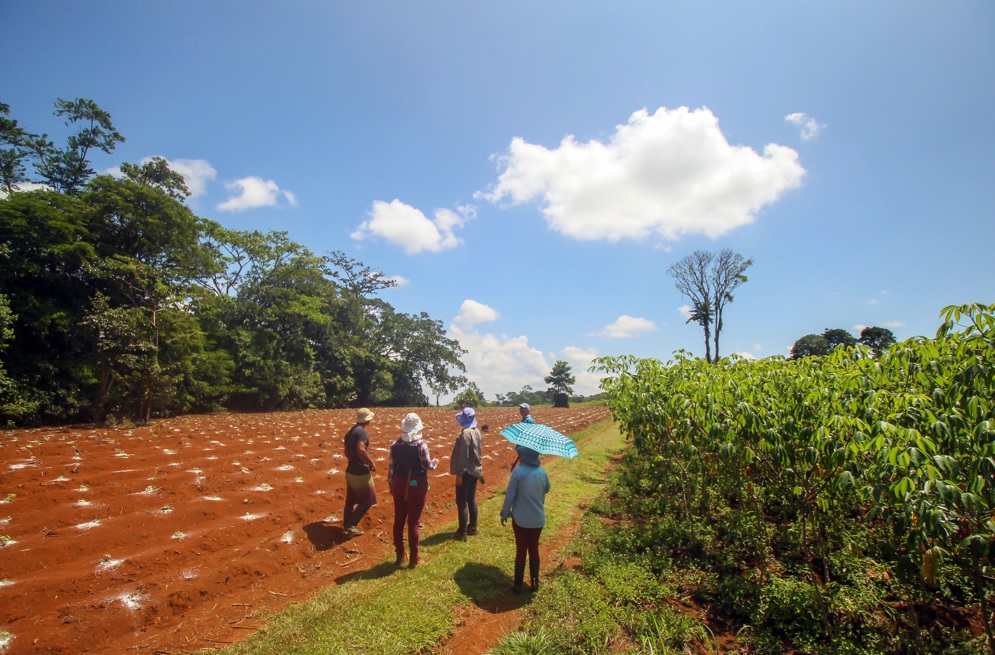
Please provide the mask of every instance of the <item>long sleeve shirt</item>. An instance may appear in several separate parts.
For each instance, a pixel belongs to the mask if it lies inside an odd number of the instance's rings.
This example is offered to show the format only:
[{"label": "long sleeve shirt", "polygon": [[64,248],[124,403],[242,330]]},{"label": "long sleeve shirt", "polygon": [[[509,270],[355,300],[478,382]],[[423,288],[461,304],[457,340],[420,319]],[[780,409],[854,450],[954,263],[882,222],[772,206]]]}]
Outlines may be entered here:
[{"label": "long sleeve shirt", "polygon": [[460,476],[465,473],[478,478],[482,477],[482,462],[481,457],[482,453],[481,436],[480,431],[476,428],[465,428],[457,438],[452,451],[450,462],[450,475]]},{"label": "long sleeve shirt", "polygon": [[524,528],[542,528],[545,523],[544,500],[550,489],[549,479],[545,469],[540,466],[536,467],[523,464],[515,468],[509,481],[502,510],[500,514],[501,518],[513,518],[515,523]]}]

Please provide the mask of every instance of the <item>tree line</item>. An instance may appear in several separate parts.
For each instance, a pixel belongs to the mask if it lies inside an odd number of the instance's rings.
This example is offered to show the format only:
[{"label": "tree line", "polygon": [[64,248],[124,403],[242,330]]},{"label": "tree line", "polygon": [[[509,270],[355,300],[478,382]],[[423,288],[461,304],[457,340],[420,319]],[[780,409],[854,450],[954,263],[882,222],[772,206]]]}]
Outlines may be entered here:
[{"label": "tree line", "polygon": [[[95,174],[86,157],[96,149],[110,153],[123,138],[114,128],[109,115],[90,100],[57,101],[55,111],[74,132],[63,148],[21,129],[6,104],[0,103],[0,250],[0,424],[17,425],[79,421],[146,421],[155,416],[218,410],[269,411],[361,405],[427,405],[424,387],[439,395],[457,390],[466,383],[460,343],[446,336],[442,323],[425,314],[401,314],[378,295],[395,283],[340,251],[318,256],[282,232],[237,231],[196,215],[183,203],[189,194],[183,179],[161,159],[121,166],[122,178]],[[42,190],[20,191],[24,181],[45,185]]]}]

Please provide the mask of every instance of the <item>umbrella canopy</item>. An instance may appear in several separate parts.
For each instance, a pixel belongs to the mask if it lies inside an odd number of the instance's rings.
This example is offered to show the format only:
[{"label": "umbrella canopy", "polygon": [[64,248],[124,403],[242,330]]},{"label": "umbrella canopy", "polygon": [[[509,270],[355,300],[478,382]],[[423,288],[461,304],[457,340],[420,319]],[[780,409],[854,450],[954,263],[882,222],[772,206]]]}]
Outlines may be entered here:
[{"label": "umbrella canopy", "polygon": [[542,424],[515,423],[502,430],[500,434],[514,444],[524,446],[542,454],[562,456],[570,459],[580,454],[572,440],[549,426]]}]

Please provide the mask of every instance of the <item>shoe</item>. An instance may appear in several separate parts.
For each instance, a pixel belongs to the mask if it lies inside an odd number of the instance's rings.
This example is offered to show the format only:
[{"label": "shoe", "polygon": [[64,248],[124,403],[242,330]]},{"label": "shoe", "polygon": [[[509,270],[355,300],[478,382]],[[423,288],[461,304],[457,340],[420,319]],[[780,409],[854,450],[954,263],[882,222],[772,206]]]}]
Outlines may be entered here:
[{"label": "shoe", "polygon": [[453,535],[453,539],[459,541],[466,541],[467,539],[467,533],[458,531]]},{"label": "shoe", "polygon": [[401,554],[396,557],[395,562],[395,566],[403,566],[407,561],[407,554]]},{"label": "shoe", "polygon": [[345,533],[350,536],[359,536],[365,534],[355,526],[351,526],[344,529]]},{"label": "shoe", "polygon": [[423,565],[425,562],[421,557],[417,557],[417,558],[410,561],[408,565],[408,569],[413,569],[417,566]]},{"label": "shoe", "polygon": [[478,533],[478,529],[475,527],[469,527],[467,531],[467,535],[471,536],[479,534]]}]

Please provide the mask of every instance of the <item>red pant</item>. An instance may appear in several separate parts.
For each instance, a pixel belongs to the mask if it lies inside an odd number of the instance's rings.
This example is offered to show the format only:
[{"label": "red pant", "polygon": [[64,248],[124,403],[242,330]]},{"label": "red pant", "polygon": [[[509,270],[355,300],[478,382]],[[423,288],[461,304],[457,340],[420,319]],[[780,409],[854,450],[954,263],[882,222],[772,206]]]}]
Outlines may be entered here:
[{"label": "red pant", "polygon": [[527,554],[530,562],[539,562],[539,540],[543,528],[525,528],[518,525],[512,517],[512,524],[515,537],[516,547],[516,563],[525,563]]},{"label": "red pant", "polygon": [[393,538],[396,554],[400,557],[404,552],[404,529],[407,524],[408,539],[411,561],[417,561],[420,536],[421,518],[427,497],[428,485],[427,477],[417,477],[412,479],[414,486],[410,485],[407,475],[394,475],[391,485],[391,491],[394,501],[394,513]]}]

